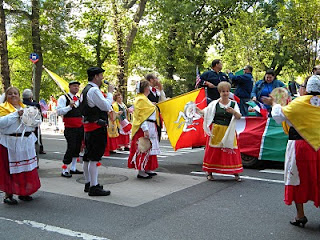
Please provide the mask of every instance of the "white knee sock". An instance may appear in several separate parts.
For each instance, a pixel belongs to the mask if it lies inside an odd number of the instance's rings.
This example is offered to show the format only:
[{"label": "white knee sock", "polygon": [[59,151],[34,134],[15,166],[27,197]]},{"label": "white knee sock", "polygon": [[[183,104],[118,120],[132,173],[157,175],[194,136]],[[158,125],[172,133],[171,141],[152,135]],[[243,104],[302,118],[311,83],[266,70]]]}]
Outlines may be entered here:
[{"label": "white knee sock", "polygon": [[73,157],[72,160],[72,161],[71,165],[70,170],[75,171],[76,171],[76,169],[77,157]]},{"label": "white knee sock", "polygon": [[85,184],[86,183],[90,182],[90,176],[89,167],[88,169],[89,162],[85,161],[83,163],[83,168],[85,180]]},{"label": "white knee sock", "polygon": [[89,165],[88,167],[90,175],[90,186],[96,186],[98,183],[98,168],[96,164],[98,162],[93,161],[89,161]]}]

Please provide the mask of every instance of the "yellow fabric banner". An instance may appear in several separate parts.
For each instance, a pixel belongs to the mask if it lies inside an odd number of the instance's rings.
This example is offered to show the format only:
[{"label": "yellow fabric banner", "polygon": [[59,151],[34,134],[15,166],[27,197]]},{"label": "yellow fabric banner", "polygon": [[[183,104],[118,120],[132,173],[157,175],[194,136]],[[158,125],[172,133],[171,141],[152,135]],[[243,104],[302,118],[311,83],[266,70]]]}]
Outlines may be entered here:
[{"label": "yellow fabric banner", "polygon": [[314,96],[310,95],[305,95],[295,99],[286,106],[282,108],[283,113],[300,135],[317,151],[320,147],[320,109],[318,106],[314,106],[310,104],[310,99]]},{"label": "yellow fabric banner", "polygon": [[60,88],[62,90],[66,92],[67,94],[69,91],[69,83],[62,78],[56,74],[48,70],[47,68],[43,67],[44,69],[56,83]]}]

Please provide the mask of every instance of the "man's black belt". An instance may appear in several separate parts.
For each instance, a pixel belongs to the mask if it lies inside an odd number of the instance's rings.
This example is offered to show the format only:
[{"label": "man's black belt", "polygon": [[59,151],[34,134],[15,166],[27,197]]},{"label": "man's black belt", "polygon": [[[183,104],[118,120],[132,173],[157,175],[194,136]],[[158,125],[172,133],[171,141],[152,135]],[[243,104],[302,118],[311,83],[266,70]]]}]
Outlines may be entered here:
[{"label": "man's black belt", "polygon": [[[22,133],[13,133],[11,134],[6,134],[9,136],[13,136],[18,137],[22,136]],[[24,136],[28,137],[32,132],[26,132],[25,131]]]}]

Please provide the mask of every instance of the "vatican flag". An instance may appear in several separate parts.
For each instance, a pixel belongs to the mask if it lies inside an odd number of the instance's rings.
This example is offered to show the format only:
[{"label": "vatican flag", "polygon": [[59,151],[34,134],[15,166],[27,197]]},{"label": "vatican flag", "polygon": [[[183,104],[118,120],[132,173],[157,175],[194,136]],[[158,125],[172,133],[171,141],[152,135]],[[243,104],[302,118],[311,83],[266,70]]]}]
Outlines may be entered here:
[{"label": "vatican flag", "polygon": [[175,150],[182,148],[200,146],[204,146],[206,141],[205,134],[203,130],[203,119],[196,111],[196,107],[202,109],[207,106],[205,90],[201,88],[170,99],[163,102],[156,104],[158,106],[166,128],[169,140],[172,146]]}]

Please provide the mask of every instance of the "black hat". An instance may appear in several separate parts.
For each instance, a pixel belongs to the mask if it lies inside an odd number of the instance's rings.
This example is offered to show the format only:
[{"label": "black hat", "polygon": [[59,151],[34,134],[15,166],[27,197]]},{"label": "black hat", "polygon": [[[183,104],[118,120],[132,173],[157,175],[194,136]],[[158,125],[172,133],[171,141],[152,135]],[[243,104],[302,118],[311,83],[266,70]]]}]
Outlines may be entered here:
[{"label": "black hat", "polygon": [[81,85],[80,84],[80,82],[74,80],[69,82],[69,86],[75,84]]},{"label": "black hat", "polygon": [[93,76],[94,76],[101,73],[105,71],[105,70],[99,67],[91,67],[87,69],[87,71],[88,77]]}]

